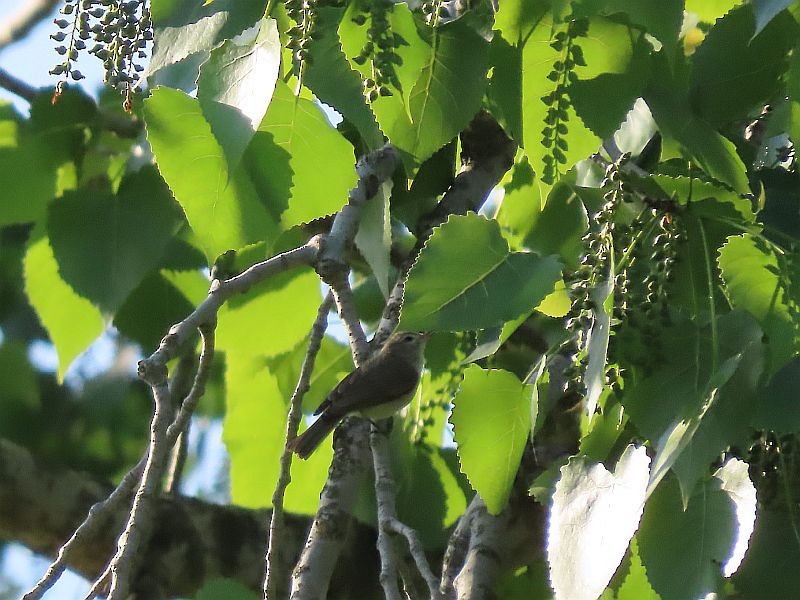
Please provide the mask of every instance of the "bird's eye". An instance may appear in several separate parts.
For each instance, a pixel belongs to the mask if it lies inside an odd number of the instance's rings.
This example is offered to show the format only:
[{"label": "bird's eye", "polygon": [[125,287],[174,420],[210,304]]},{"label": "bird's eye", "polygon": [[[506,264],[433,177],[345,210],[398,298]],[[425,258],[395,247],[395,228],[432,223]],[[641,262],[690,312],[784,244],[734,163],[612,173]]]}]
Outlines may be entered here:
[{"label": "bird's eye", "polygon": [[404,342],[410,342],[414,341],[415,337],[414,335],[410,334],[406,334],[403,339]]}]

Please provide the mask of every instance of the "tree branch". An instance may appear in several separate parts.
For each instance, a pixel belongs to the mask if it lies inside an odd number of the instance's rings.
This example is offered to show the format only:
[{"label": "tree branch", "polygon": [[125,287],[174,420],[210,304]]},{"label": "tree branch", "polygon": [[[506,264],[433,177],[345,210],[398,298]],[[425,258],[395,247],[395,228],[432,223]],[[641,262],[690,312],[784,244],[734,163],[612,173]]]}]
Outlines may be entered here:
[{"label": "tree branch", "polygon": [[40,91],[33,86],[12,75],[0,66],[0,87],[22,98],[30,103]]},{"label": "tree branch", "polygon": [[0,50],[12,43],[22,38],[43,19],[47,18],[54,8],[61,3],[61,0],[28,0],[27,2],[21,3],[17,10],[9,16],[5,17],[0,27]]},{"label": "tree branch", "polygon": [[[107,600],[124,600],[130,595],[131,583],[136,562],[141,559],[139,550],[149,536],[152,528],[153,506],[165,473],[167,457],[172,446],[169,442],[168,434],[171,418],[171,399],[166,378],[147,380],[153,391],[155,406],[151,427],[150,443],[146,462],[139,487],[135,496],[126,526],[117,543],[117,551],[108,568],[111,574],[111,586]],[[173,424],[177,433],[176,438],[185,430],[197,401],[202,396],[214,353],[214,324],[205,323],[200,328],[203,344],[194,385]],[[103,581],[104,575],[98,579],[97,584]]]},{"label": "tree branch", "polygon": [[381,557],[382,566],[381,573],[381,582],[388,598],[397,591],[397,578],[395,562],[399,557],[394,556],[389,534],[394,533],[404,537],[417,569],[427,585],[431,600],[438,598],[438,580],[431,570],[416,531],[403,523],[397,518],[395,485],[390,466],[387,435],[374,426],[369,437],[372,450],[377,508],[378,530],[378,547]]},{"label": "tree branch", "polygon": [[[308,540],[292,575],[291,596],[293,600],[321,599],[326,597],[330,579],[342,549],[353,505],[358,495],[359,481],[368,466],[369,457],[367,453],[368,425],[361,419],[349,419],[337,428],[334,437],[334,454],[327,479],[320,496],[320,504],[308,536]],[[354,361],[357,367],[368,355],[370,350],[356,313],[347,276],[350,268],[344,256],[357,232],[364,204],[376,196],[382,183],[393,174],[399,158],[393,147],[387,145],[359,160],[356,168],[359,178],[357,186],[350,192],[347,205],[336,215],[317,262],[317,272],[330,286],[340,314],[347,330]]]}]

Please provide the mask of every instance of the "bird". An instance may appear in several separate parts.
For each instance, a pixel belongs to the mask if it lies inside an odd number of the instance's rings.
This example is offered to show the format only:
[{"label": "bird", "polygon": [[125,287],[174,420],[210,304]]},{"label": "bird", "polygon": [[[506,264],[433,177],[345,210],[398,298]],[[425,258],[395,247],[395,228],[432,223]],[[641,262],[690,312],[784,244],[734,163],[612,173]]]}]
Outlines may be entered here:
[{"label": "bird", "polygon": [[303,434],[292,439],[287,445],[287,449],[295,453],[302,459],[307,459],[343,418],[349,415],[357,415],[374,421],[390,417],[411,400],[419,382],[424,358],[424,350],[429,334],[416,332],[397,332],[392,335],[378,352],[371,356],[342,380],[328,395],[314,412],[318,417]]}]

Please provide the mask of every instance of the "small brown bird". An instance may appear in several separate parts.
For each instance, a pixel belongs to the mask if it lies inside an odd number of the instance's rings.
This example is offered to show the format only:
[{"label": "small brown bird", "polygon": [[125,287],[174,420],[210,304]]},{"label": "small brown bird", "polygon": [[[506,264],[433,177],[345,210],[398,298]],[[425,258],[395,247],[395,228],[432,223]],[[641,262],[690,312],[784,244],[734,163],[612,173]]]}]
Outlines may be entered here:
[{"label": "small brown bird", "polygon": [[374,420],[388,418],[411,400],[419,382],[424,357],[423,353],[428,334],[409,332],[399,332],[392,335],[381,349],[343,379],[330,393],[314,412],[319,418],[302,434],[289,442],[288,449],[296,453],[302,459],[306,459],[346,415],[357,415]]}]

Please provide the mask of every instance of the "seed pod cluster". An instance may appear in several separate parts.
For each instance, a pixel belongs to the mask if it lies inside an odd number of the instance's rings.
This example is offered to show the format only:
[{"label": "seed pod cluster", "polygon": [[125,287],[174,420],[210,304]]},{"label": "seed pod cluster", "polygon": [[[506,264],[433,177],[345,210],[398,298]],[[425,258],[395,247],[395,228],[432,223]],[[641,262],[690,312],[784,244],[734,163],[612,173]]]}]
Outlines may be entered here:
[{"label": "seed pod cluster", "polygon": [[[130,111],[132,88],[140,78],[140,74],[144,69],[142,61],[147,55],[146,48],[153,38],[153,26],[147,0],[66,0],[59,12],[65,17],[71,16],[71,21],[66,18],[57,18],[53,21],[59,30],[49,37],[58,43],[67,42],[55,48],[56,52],[65,57],[64,61],[54,66],[50,74],[69,76],[77,82],[85,77],[73,66],[80,52],[91,46],[87,51],[103,62],[106,83],[125,93],[125,108]],[[57,88],[56,95],[60,93],[63,80]]]},{"label": "seed pod cluster", "polygon": [[549,46],[562,56],[554,62],[550,72],[546,77],[556,85],[552,91],[541,99],[548,108],[544,120],[545,125],[542,131],[541,145],[548,150],[543,157],[544,166],[540,177],[547,183],[552,184],[560,177],[559,167],[567,163],[566,151],[569,147],[565,137],[568,132],[569,110],[571,103],[568,93],[568,87],[577,80],[575,66],[587,66],[582,49],[577,42],[578,38],[587,36],[589,25],[585,18],[569,21],[565,29],[556,32]]},{"label": "seed pod cluster", "polygon": [[585,389],[582,380],[588,358],[586,354],[586,344],[589,332],[594,322],[596,308],[592,295],[593,290],[606,283],[607,278],[615,276],[610,271],[612,250],[619,244],[615,239],[621,235],[618,231],[624,227],[615,221],[617,209],[625,197],[626,192],[619,175],[621,168],[629,159],[629,155],[623,155],[618,161],[608,166],[603,184],[607,190],[604,195],[604,202],[600,208],[593,216],[589,230],[582,238],[584,249],[580,257],[580,264],[577,270],[565,277],[572,303],[565,326],[571,335],[566,351],[573,356],[573,363],[566,373],[567,385],[566,393],[573,392],[583,396]]},{"label": "seed pod cluster", "polygon": [[401,90],[400,82],[396,72],[396,65],[402,64],[402,60],[395,50],[402,43],[402,39],[392,31],[390,17],[394,7],[393,3],[383,0],[362,4],[358,12],[351,20],[359,27],[366,27],[366,34],[367,40],[358,55],[352,59],[357,65],[364,65],[369,61],[371,68],[371,74],[363,82],[364,95],[369,102],[373,102],[382,96],[389,96],[393,94],[392,88]]},{"label": "seed pod cluster", "polygon": [[293,51],[293,72],[299,77],[302,71],[303,65],[311,62],[310,49],[313,40],[317,14],[317,2],[313,0],[286,0],[285,5],[287,13],[295,24],[287,30],[288,38],[287,47]]},{"label": "seed pod cluster", "polygon": [[448,7],[449,3],[443,0],[427,0],[421,4],[420,9],[424,17],[427,24],[432,27],[438,26],[440,22],[450,20],[453,16]]},{"label": "seed pod cluster", "polygon": [[798,490],[785,486],[783,482],[799,481],[797,470],[800,465],[797,454],[798,446],[797,436],[793,434],[778,435],[775,431],[758,431],[753,436],[746,460],[749,466],[750,477],[756,487],[759,504],[766,506],[772,505],[778,497],[779,492],[786,492],[790,497],[784,500],[794,506],[798,496]]}]

